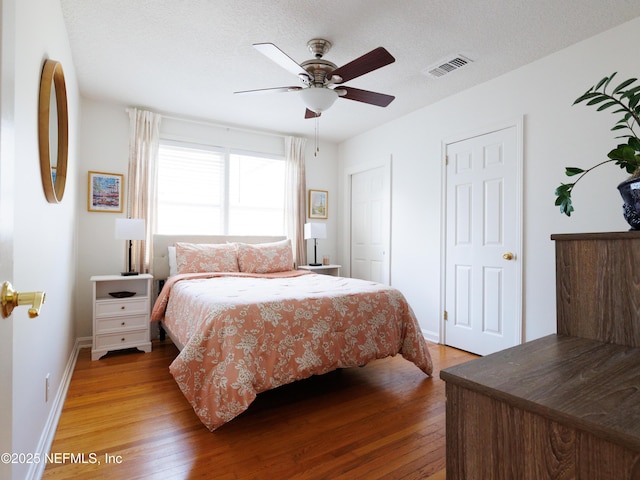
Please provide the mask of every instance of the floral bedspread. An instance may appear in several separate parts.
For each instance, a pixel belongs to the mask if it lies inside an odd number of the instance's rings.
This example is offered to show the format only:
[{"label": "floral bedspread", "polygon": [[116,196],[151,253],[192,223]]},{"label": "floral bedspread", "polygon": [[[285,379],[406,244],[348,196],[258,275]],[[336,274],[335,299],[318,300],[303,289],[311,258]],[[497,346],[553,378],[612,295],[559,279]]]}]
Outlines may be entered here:
[{"label": "floral bedspread", "polygon": [[230,275],[212,274],[180,275],[169,279],[154,307],[152,321],[161,319],[174,339],[184,347],[171,365],[170,370],[180,388],[203,423],[212,431],[234,418],[247,409],[258,393],[298,380],[344,367],[361,366],[372,360],[400,353],[429,376],[432,372],[432,361],[417,321],[405,298],[398,290],[368,281],[314,274],[294,272],[279,275],[241,274]]}]

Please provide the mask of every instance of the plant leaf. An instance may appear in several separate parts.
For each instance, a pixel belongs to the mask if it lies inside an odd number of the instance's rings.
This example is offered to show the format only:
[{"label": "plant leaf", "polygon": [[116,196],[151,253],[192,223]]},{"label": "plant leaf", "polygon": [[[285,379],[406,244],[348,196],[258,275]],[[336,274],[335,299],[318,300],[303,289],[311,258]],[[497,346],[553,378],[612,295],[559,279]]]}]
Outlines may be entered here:
[{"label": "plant leaf", "polygon": [[577,167],[566,167],[565,174],[568,176],[573,176],[584,172],[585,170],[582,169]]},{"label": "plant leaf", "polygon": [[640,86],[637,86],[624,92],[621,97],[622,98],[628,97],[640,92]]},{"label": "plant leaf", "polygon": [[601,111],[611,107],[618,104],[618,102],[616,101],[610,101],[598,107],[597,111]]},{"label": "plant leaf", "polygon": [[559,204],[561,213],[566,215],[569,217],[571,216],[571,212],[574,211],[574,207],[573,207],[571,198],[570,197],[566,197],[561,200]]},{"label": "plant leaf", "polygon": [[587,103],[589,106],[597,104],[610,99],[609,98],[607,95],[598,94],[599,96],[594,98]]},{"label": "plant leaf", "polygon": [[599,81],[596,85],[594,89],[597,90],[599,90],[604,84],[610,80],[609,77],[605,77]]},{"label": "plant leaf", "polygon": [[633,148],[636,152],[640,152],[640,139],[637,138],[637,137],[633,137],[629,139],[628,144],[631,148]]},{"label": "plant leaf", "polygon": [[614,72],[613,74],[609,76],[606,82],[603,87],[603,92],[606,89],[617,73],[618,72]]},{"label": "plant leaf", "polygon": [[622,149],[622,156],[624,161],[627,162],[634,161],[635,159],[635,150],[627,145],[624,145]]},{"label": "plant leaf", "polygon": [[584,94],[574,101],[574,105],[588,99],[601,95],[601,93],[588,91]]},{"label": "plant leaf", "polygon": [[633,83],[638,79],[636,78],[633,78],[626,80],[616,87],[613,92],[614,95],[619,92],[626,87]]},{"label": "plant leaf", "polygon": [[562,183],[556,188],[555,193],[558,196],[562,196],[568,194],[575,184],[576,183],[572,183],[566,184]]},{"label": "plant leaf", "polygon": [[555,205],[560,207],[560,212],[569,216],[573,209],[571,197],[571,191],[575,183],[571,183],[569,184],[562,184],[556,188],[555,193],[556,197]]}]

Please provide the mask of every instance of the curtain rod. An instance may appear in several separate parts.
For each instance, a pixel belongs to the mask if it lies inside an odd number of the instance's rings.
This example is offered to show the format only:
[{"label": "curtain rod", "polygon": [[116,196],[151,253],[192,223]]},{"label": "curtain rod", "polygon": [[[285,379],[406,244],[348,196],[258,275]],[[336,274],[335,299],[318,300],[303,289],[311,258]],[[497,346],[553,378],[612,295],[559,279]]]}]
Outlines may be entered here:
[{"label": "curtain rod", "polygon": [[[173,114],[168,114],[160,112],[156,112],[164,118],[181,121],[213,127],[236,131],[280,138],[283,139],[290,135],[284,134],[280,134],[273,132],[244,128],[221,124],[216,123],[206,120],[180,116]],[[125,108],[126,113],[130,113],[134,106]]]}]

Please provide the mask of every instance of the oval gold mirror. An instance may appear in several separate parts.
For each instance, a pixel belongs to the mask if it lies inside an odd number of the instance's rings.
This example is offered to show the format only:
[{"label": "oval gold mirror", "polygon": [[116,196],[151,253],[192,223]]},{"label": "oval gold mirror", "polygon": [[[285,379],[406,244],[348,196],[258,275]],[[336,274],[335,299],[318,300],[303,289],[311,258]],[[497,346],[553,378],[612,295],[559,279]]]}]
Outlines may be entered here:
[{"label": "oval gold mirror", "polygon": [[48,59],[44,62],[40,85],[38,123],[39,151],[41,175],[45,196],[48,202],[56,203],[61,202],[65,189],[67,170],[68,142],[68,117],[66,88],[64,74],[60,62]]}]

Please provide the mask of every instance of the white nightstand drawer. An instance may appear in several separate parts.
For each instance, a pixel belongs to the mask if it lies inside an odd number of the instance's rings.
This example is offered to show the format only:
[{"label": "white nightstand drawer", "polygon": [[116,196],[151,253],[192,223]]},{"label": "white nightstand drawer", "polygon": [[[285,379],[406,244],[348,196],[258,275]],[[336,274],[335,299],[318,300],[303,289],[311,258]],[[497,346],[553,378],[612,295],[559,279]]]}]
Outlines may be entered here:
[{"label": "white nightstand drawer", "polygon": [[116,331],[124,331],[134,329],[143,329],[147,327],[149,320],[147,315],[141,315],[137,316],[122,316],[96,319],[96,334],[101,334]]},{"label": "white nightstand drawer", "polygon": [[[150,325],[149,320],[151,304],[151,283],[153,276],[149,274],[129,275],[104,275],[92,276],[90,279],[93,284],[93,347],[91,353],[92,360],[98,360],[110,351],[136,348],[144,352],[149,352],[153,349],[150,337]],[[118,298],[113,297],[112,292],[134,292],[133,296]]]},{"label": "white nightstand drawer", "polygon": [[149,342],[149,330],[142,330],[136,331],[109,334],[95,335],[95,345],[94,349],[99,350],[119,349],[125,347],[129,344],[136,345],[146,342]]},{"label": "white nightstand drawer", "polygon": [[105,300],[97,301],[95,306],[96,310],[96,317],[102,317],[120,315],[124,315],[147,314],[149,310],[149,301],[147,297],[142,297],[138,299],[133,299]]}]

